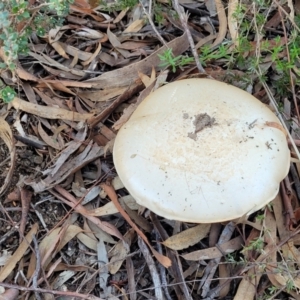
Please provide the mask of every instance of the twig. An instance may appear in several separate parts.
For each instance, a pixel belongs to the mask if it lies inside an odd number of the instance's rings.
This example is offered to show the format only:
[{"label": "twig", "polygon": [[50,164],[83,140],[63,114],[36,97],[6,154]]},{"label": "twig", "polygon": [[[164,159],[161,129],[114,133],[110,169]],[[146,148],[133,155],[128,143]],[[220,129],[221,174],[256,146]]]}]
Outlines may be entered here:
[{"label": "twig", "polygon": [[144,257],[149,269],[152,279],[155,289],[155,291],[154,289],[156,299],[161,300],[163,300],[164,299],[161,287],[161,283],[159,275],[156,268],[155,263],[148,248],[142,238],[138,236],[138,244]]},{"label": "twig", "polygon": [[[185,298],[183,299],[188,299],[189,295],[188,290],[186,286],[186,282],[182,275],[182,273],[178,266],[176,254],[174,253],[177,251],[171,251],[170,249],[166,248],[166,254],[171,260],[172,261],[172,265],[168,270],[172,277],[174,278],[175,284],[168,284],[168,287],[172,286],[173,287],[178,299]],[[162,240],[166,240],[169,237],[166,231],[160,222],[155,214],[151,212],[150,215],[151,220],[153,224],[160,236]],[[180,283],[179,282],[181,283],[177,285],[176,283]],[[183,292],[183,297],[182,295]]]},{"label": "twig", "polygon": [[[34,288],[37,288],[38,286],[38,277],[40,272],[41,264],[40,253],[38,243],[36,238],[34,234],[33,236],[34,250],[35,251],[36,261],[36,266],[32,279],[32,283]],[[37,300],[42,300],[42,299],[39,293],[35,291],[34,293]]]},{"label": "twig", "polygon": [[169,47],[165,41],[156,28],[156,27],[152,19],[151,14],[152,4],[152,0],[149,1],[149,14],[147,11],[141,0],[139,0],[140,3],[142,7],[144,12],[147,17],[150,24],[155,33],[156,33],[157,37],[164,46],[168,49],[169,49]]},{"label": "twig", "polygon": [[20,190],[21,199],[22,211],[21,219],[19,227],[20,236],[19,241],[21,243],[24,236],[25,228],[27,222],[27,218],[30,206],[31,200],[33,193],[28,190],[24,189],[26,188],[21,187]]},{"label": "twig", "polygon": [[[162,287],[164,291],[165,296],[167,299],[168,300],[172,300],[172,299],[169,293],[167,280],[166,279],[166,270],[160,263],[158,266],[160,274],[161,280],[163,286]],[[160,254],[163,254],[162,249],[161,242],[159,239],[159,234],[156,228],[155,233],[157,244],[157,249]]]},{"label": "twig", "polygon": [[183,275],[183,271],[181,262],[177,251],[175,253],[177,261],[177,266],[179,270],[179,274],[181,279],[183,283],[182,287],[183,289],[184,295],[184,299],[189,300],[193,300],[193,299],[190,294],[190,292],[185,281],[185,279]]},{"label": "twig", "polygon": [[46,289],[39,288],[27,287],[11,284],[0,282],[0,286],[6,287],[7,288],[16,289],[22,291],[28,291],[39,292],[44,294],[47,293],[55,295],[58,295],[72,297],[83,299],[96,300],[105,300],[102,298],[100,298],[93,295],[87,294],[82,294],[75,292],[66,291],[62,291]]},{"label": "twig", "polygon": [[178,14],[180,18],[181,23],[187,35],[190,46],[198,69],[200,73],[206,73],[200,62],[195,46],[192,36],[187,24],[187,16],[183,11],[183,10],[179,5],[179,4],[178,0],[172,0],[173,5]]},{"label": "twig", "polygon": [[[201,284],[200,287],[202,286],[202,297],[206,297],[209,292],[210,288],[211,281],[216,271],[221,258],[218,258],[211,260],[205,270],[204,274],[203,279],[205,279],[203,286]],[[230,222],[224,228],[218,241],[219,246],[220,245],[230,240],[231,237],[233,233],[235,227],[233,223],[234,222]],[[211,298],[210,296],[209,299]]]},{"label": "twig", "polygon": [[134,269],[133,261],[132,261],[131,257],[127,257],[126,260],[126,267],[128,278],[128,291],[130,294],[130,298],[131,300],[135,300],[137,299],[137,295],[135,286]]}]

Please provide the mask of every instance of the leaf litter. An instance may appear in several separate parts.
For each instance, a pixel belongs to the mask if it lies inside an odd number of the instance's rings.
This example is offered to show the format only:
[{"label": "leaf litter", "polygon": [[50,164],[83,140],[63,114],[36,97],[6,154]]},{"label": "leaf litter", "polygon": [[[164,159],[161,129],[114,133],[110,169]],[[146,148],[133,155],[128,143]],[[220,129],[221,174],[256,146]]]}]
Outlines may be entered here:
[{"label": "leaf litter", "polygon": [[[49,30],[44,37],[31,40],[29,53],[20,57],[14,73],[3,71],[0,75],[3,82],[18,89],[18,96],[9,104],[0,104],[0,134],[1,200],[0,275],[1,297],[10,300],[15,299],[20,293],[26,297],[42,294],[52,299],[56,296],[68,296],[83,299],[193,299],[299,299],[300,286],[299,267],[300,263],[299,198],[299,116],[297,103],[299,66],[292,61],[298,41],[299,5],[289,0],[266,5],[265,1],[245,2],[216,0],[201,2],[195,0],[153,1],[137,1],[130,7],[116,7],[114,1],[107,1],[106,5],[77,0],[71,6],[63,26]],[[283,120],[281,130],[287,133],[293,159],[289,176],[282,182],[280,193],[269,206],[240,223],[215,224],[188,224],[160,218],[138,205],[119,180],[114,168],[111,151],[117,132],[149,93],[165,83],[183,78],[204,76],[231,83],[253,94],[265,103],[270,103]],[[172,55],[167,65],[162,66],[161,59],[170,48]],[[8,58],[1,47],[0,56],[3,61]],[[194,57],[196,61],[184,60],[187,56]]]}]

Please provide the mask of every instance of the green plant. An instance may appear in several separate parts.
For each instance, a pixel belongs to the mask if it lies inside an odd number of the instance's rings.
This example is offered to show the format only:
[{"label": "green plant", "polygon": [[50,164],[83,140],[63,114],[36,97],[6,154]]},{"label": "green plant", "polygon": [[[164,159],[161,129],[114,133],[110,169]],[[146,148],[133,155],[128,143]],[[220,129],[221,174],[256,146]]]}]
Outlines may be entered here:
[{"label": "green plant", "polygon": [[286,284],[286,288],[287,292],[291,292],[291,291],[295,290],[295,284],[292,278],[291,278],[287,280]]},{"label": "green plant", "polygon": [[[16,67],[15,63],[19,54],[26,54],[28,51],[28,40],[31,34],[35,32],[40,36],[44,35],[46,31],[55,26],[61,24],[64,16],[68,13],[70,4],[74,2],[74,0],[48,0],[42,5],[38,9],[32,8],[27,0],[14,0],[0,3],[0,44],[6,56],[5,62],[1,62],[0,68],[7,68],[13,71]],[[53,16],[53,12],[57,13],[57,17]]]},{"label": "green plant", "polygon": [[162,54],[158,54],[158,56],[161,61],[162,62],[158,65],[161,67],[171,67],[173,73],[174,72],[175,72],[178,67],[180,68],[193,62],[194,60],[194,58],[186,56],[180,55],[175,57],[173,54],[171,47]]},{"label": "green plant", "polygon": [[243,248],[242,253],[246,253],[244,252],[249,251],[254,250],[259,252],[260,254],[263,251],[264,247],[264,243],[263,238],[259,237],[251,241],[250,242],[248,246]]},{"label": "green plant", "polygon": [[229,53],[228,46],[226,46],[222,44],[216,49],[212,50],[209,45],[207,45],[203,46],[200,50],[200,56],[199,58],[201,63],[205,66],[206,64],[206,62],[208,62],[212,60],[217,60],[222,58],[229,59],[230,57],[228,53]]},{"label": "green plant", "polygon": [[68,14],[69,10],[69,6],[74,3],[74,0],[49,0],[49,6],[50,10],[52,10],[56,11],[57,15],[60,16],[64,16]]},{"label": "green plant", "polygon": [[[299,32],[300,20],[300,16],[295,17],[294,21],[285,29],[281,35],[270,39],[270,35],[266,33],[266,24],[270,17],[270,0],[255,0],[250,3],[243,3],[238,5],[233,15],[233,17],[236,22],[239,35],[231,51],[231,57],[229,66],[243,71],[250,75],[255,76],[255,81],[259,81],[272,86],[276,93],[273,95],[278,102],[284,97],[291,97],[292,93],[300,86],[300,80],[298,80],[300,73],[298,67],[300,55],[300,37]],[[292,85],[291,80],[294,80],[294,89],[290,89]],[[269,64],[271,58],[272,65]]]},{"label": "green plant", "polygon": [[263,295],[258,298],[258,300],[266,300],[273,299],[273,298],[278,292],[279,290],[280,289],[275,286],[270,286],[272,287],[268,287],[264,292]]},{"label": "green plant", "polygon": [[116,0],[115,2],[111,3],[107,3],[107,1],[103,0],[99,2],[100,3],[102,7],[101,8],[106,11],[110,12],[116,10],[122,10],[127,8],[131,8],[138,4],[139,0]]},{"label": "green plant", "polygon": [[159,26],[163,24],[165,20],[165,18],[163,12],[164,12],[163,10],[163,6],[161,4],[157,3],[153,6],[154,19],[155,21]]},{"label": "green plant", "polygon": [[[0,62],[0,69],[7,69],[11,71],[14,71],[16,67],[16,62],[20,54],[21,55],[26,55],[29,49],[28,42],[30,35],[34,32],[39,36],[45,35],[48,30],[58,25],[61,25],[64,19],[63,18],[69,11],[69,5],[75,1],[73,0],[46,0],[43,4],[38,7],[31,7],[29,2],[26,0],[10,0],[12,1],[0,2],[0,49],[1,47],[4,55],[4,61]],[[0,90],[0,96],[4,102],[10,102],[15,97],[15,93],[12,88],[6,87]]]},{"label": "green plant", "polygon": [[265,215],[263,214],[258,214],[257,216],[256,214],[256,219],[260,221],[264,220],[265,219]]},{"label": "green plant", "polygon": [[16,93],[11,87],[7,86],[6,87],[0,90],[0,98],[6,103],[8,103],[12,101],[16,95]]}]

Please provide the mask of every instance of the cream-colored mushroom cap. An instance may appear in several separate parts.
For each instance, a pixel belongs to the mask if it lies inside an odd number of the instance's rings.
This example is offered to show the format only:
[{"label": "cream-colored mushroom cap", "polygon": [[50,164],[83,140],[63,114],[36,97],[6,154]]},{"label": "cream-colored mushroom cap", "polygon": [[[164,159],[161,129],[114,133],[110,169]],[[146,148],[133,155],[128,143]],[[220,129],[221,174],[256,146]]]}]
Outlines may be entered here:
[{"label": "cream-colored mushroom cap", "polygon": [[235,219],[258,210],[275,198],[279,188],[279,183],[289,172],[290,155],[285,134],[278,119],[267,106],[245,91],[221,82],[208,79],[186,79],[165,85],[149,95],[138,107],[129,120],[120,130],[115,141],[113,155],[116,169],[124,185],[137,202],[159,215],[169,219],[191,222],[206,223]]}]

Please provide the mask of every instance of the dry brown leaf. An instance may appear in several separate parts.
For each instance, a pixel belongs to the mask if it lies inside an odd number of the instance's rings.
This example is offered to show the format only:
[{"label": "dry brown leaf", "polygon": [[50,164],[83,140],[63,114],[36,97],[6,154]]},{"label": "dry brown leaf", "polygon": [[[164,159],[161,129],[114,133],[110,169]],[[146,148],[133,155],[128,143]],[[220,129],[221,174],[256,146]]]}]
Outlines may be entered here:
[{"label": "dry brown leaf", "polygon": [[[66,281],[67,281],[73,277],[73,276],[77,273],[72,270],[66,270],[68,271],[61,272],[54,280],[51,284],[51,287],[56,290],[56,289],[60,288],[62,289]],[[49,299],[44,299],[47,300]]]},{"label": "dry brown leaf", "polygon": [[294,4],[292,0],[287,0],[288,7],[290,8],[290,12],[289,14],[292,22],[294,22],[295,12],[294,8]]},{"label": "dry brown leaf", "polygon": [[102,90],[91,91],[89,90],[79,91],[78,94],[80,97],[89,99],[90,100],[94,102],[104,102],[116,97],[120,95],[126,91],[127,89],[127,87],[118,88],[120,87],[113,88],[109,88],[109,87]]},{"label": "dry brown leaf", "polygon": [[[126,41],[121,44],[120,48],[127,50],[137,50],[141,48],[143,49],[144,48],[148,46],[153,45],[153,42],[143,40],[139,41],[135,41],[129,40],[130,41]],[[138,51],[134,52],[138,55],[139,55],[142,53]]]},{"label": "dry brown leaf", "polygon": [[[241,249],[243,244],[243,240],[241,236],[239,236],[227,242],[223,243],[217,247],[213,247],[205,249],[199,250],[182,255],[183,258],[187,260],[195,261],[213,259],[223,257],[224,253],[228,254]],[[222,252],[220,250],[221,248]]]},{"label": "dry brown leaf", "polygon": [[124,240],[126,241],[126,245],[125,246],[123,241],[118,241],[118,242],[111,250],[109,254],[111,258],[110,261],[109,268],[109,272],[112,274],[116,274],[122,265],[125,259],[129,252],[129,248],[133,239],[135,235],[135,231],[131,228],[124,236]]},{"label": "dry brown leaf", "polygon": [[[90,8],[90,5],[85,5],[80,7],[75,5],[70,5],[70,11],[76,12],[80,14],[81,15],[87,15],[91,17],[98,22],[102,22],[106,20],[105,19],[100,13],[94,11],[94,9]],[[76,0],[76,2],[84,2],[81,0]]]},{"label": "dry brown leaf", "polygon": [[254,273],[252,269],[247,273],[248,276],[244,278],[243,278],[238,287],[238,289],[233,299],[234,300],[242,300],[240,299],[247,300],[251,300],[255,299],[256,291],[256,284],[260,279],[261,275],[258,275]]},{"label": "dry brown leaf", "polygon": [[106,246],[103,241],[100,240],[97,245],[97,257],[99,273],[99,284],[100,288],[104,291],[102,293],[107,300],[107,297],[109,293],[110,295],[109,288],[107,282],[109,276],[108,271],[108,259],[107,250]]},{"label": "dry brown leaf", "polygon": [[5,178],[5,179],[0,188],[0,195],[2,195],[6,190],[9,186],[11,182],[11,178],[12,178],[15,167],[16,150],[12,132],[10,127],[3,117],[0,117],[0,139],[2,139],[6,145],[9,150],[10,154],[10,166]]},{"label": "dry brown leaf", "polygon": [[57,150],[61,150],[61,147],[58,142],[55,138],[54,136],[49,136],[43,128],[41,124],[41,122],[39,122],[38,125],[38,131],[40,136],[45,143],[53,148]]},{"label": "dry brown leaf", "polygon": [[[221,286],[223,285],[222,289],[220,290],[219,297],[220,299],[224,299],[228,294],[230,291],[230,282],[228,282],[228,278],[230,277],[231,273],[228,264],[221,263],[220,265],[219,263],[219,276],[220,278],[219,283]],[[225,259],[223,259],[223,261],[224,263]]]},{"label": "dry brown leaf", "polygon": [[[123,236],[115,226],[107,222],[101,220],[93,216],[90,216],[88,210],[84,207],[77,201],[73,195],[72,195],[67,191],[58,185],[56,187],[55,185],[55,190],[63,196],[64,197],[59,197],[62,201],[74,209],[74,210],[82,215],[92,222],[107,233],[111,235],[115,236],[122,240],[123,240]],[[57,194],[52,191],[52,193],[58,196]]]},{"label": "dry brown leaf", "polygon": [[[51,97],[44,93],[39,90],[40,89],[34,88],[34,90],[40,97],[42,101],[43,102],[48,106],[55,107],[59,107],[65,109],[66,109],[66,105],[65,107],[62,102],[58,102],[60,105],[57,104],[57,101],[55,101],[54,97]],[[32,102],[31,100],[30,102]],[[37,102],[36,104],[38,104]]]},{"label": "dry brown leaf", "polygon": [[136,20],[129,25],[124,31],[124,33],[137,32],[142,29],[145,23],[145,20],[143,19],[138,19]]},{"label": "dry brown leaf", "polygon": [[20,241],[22,241],[25,232],[26,224],[28,221],[28,214],[30,206],[31,201],[33,194],[32,192],[22,187],[20,187],[20,192],[22,208],[22,214],[20,223],[19,227],[20,237]]},{"label": "dry brown leaf", "polygon": [[113,23],[115,24],[119,22],[125,17],[127,13],[130,8],[128,7],[124,9],[123,9],[114,20]]},{"label": "dry brown leaf", "polygon": [[19,291],[18,289],[14,289],[13,288],[5,290],[5,292],[1,293],[0,296],[0,300],[13,300],[18,299]]},{"label": "dry brown leaf", "polygon": [[[104,88],[108,86],[111,88],[114,87],[128,86],[137,80],[139,71],[145,74],[150,74],[153,66],[156,70],[160,69],[159,65],[160,61],[158,54],[162,54],[167,48],[164,46],[159,49],[146,58],[138,62],[113,71],[107,72],[99,76],[92,79],[87,80],[86,82],[93,83],[93,86],[99,88]],[[173,49],[174,56],[177,56],[188,49],[189,47],[188,39],[186,34],[183,34],[182,36],[175,39],[168,43],[168,47]]]},{"label": "dry brown leaf", "polygon": [[118,203],[118,198],[112,186],[108,186],[107,184],[101,184],[101,186],[105,191],[111,200],[115,205],[124,218],[132,227],[145,242],[148,246],[152,252],[153,254],[160,263],[167,268],[171,266],[171,260],[167,257],[159,253],[152,247],[147,238],[141,230],[134,224],[121,206],[119,202]]},{"label": "dry brown leaf", "polygon": [[63,34],[63,31],[61,31],[61,27],[57,27],[50,30],[48,34],[48,41],[51,46],[55,49],[57,53],[66,59],[69,59],[69,57],[66,53],[65,51],[58,41]]},{"label": "dry brown leaf", "polygon": [[97,240],[92,238],[85,234],[81,232],[82,233],[77,234],[77,239],[87,247],[92,250],[97,251]]},{"label": "dry brown leaf", "polygon": [[[34,52],[29,51],[29,53],[28,54],[36,59],[39,63],[48,65],[70,73],[78,76],[82,77],[86,74],[84,71],[72,68],[70,68],[61,64],[55,60],[49,57],[44,54],[41,54],[41,55]],[[89,54],[88,58],[92,55],[90,54]],[[38,81],[40,81],[39,79]]]},{"label": "dry brown leaf", "polygon": [[[95,39],[100,41],[101,43],[106,41],[108,39],[105,34],[97,30],[92,29],[87,27],[81,27],[80,29],[74,32],[75,36],[83,37],[86,39]],[[105,39],[104,39],[105,37],[107,38]],[[101,41],[100,40],[101,38]]]},{"label": "dry brown leaf", "polygon": [[136,103],[131,104],[126,108],[124,110],[123,114],[118,121],[114,123],[113,128],[113,129],[117,130],[121,128],[123,124],[125,124],[129,119],[132,114],[136,109],[141,102],[150,94],[152,90],[158,88],[162,83],[166,81],[168,75],[168,71],[165,71],[161,72],[157,78],[156,83],[154,79],[156,76],[155,68],[152,68],[152,71],[149,83],[151,82],[140,94],[136,102]]},{"label": "dry brown leaf", "polygon": [[95,52],[93,53],[92,54],[89,59],[86,59],[88,60],[82,62],[82,65],[85,66],[89,65],[96,57],[99,53],[100,52],[102,47],[101,43],[99,43],[97,48]]},{"label": "dry brown leaf", "polygon": [[67,53],[74,57],[77,57],[79,60],[86,61],[92,56],[92,53],[87,52],[80,50],[77,48],[73,46],[67,44],[61,43],[62,47],[63,46]]},{"label": "dry brown leaf", "polygon": [[196,244],[197,243],[203,239],[208,233],[210,229],[211,225],[212,224],[199,224],[194,227],[190,228],[175,235],[170,237],[162,243],[162,244],[171,249],[176,250],[181,250],[189,247]]},{"label": "dry brown leaf", "polygon": [[91,221],[92,220],[87,220],[87,222],[89,226],[90,227],[93,234],[99,240],[101,240],[106,243],[112,244],[116,244],[116,242],[111,235],[107,233],[98,226]]},{"label": "dry brown leaf", "polygon": [[19,78],[24,80],[29,81],[38,82],[39,80],[39,78],[38,78],[32,74],[25,70],[20,66],[18,64],[16,71],[17,74]]},{"label": "dry brown leaf", "polygon": [[[42,81],[40,80],[39,84],[35,86],[38,87],[47,87],[48,85],[57,86],[59,87],[60,85],[64,87],[68,87],[87,88],[91,88],[92,86],[92,84],[87,82],[82,82],[70,80],[51,80],[43,79]],[[72,91],[68,90],[65,91],[71,91],[68,93],[74,94]]]},{"label": "dry brown leaf", "polygon": [[113,128],[113,129],[118,130],[127,122],[133,113],[136,109],[138,105],[135,102],[134,104],[130,104],[129,106],[125,108],[121,117],[114,123]]},{"label": "dry brown leaf", "polygon": [[150,224],[142,215],[135,211],[130,209],[122,200],[123,199],[119,199],[121,206],[123,207],[130,218],[132,220],[133,220],[136,225],[140,228],[146,232],[150,233],[151,232],[153,228]]},{"label": "dry brown leaf", "polygon": [[37,104],[36,95],[34,92],[34,90],[32,86],[33,85],[27,82],[22,82],[22,86],[26,96],[29,102],[31,102]]},{"label": "dry brown leaf", "polygon": [[109,26],[107,30],[107,35],[109,40],[111,44],[117,51],[121,53],[122,56],[126,58],[130,56],[130,52],[126,50],[122,49],[122,45],[118,38],[117,37],[112,31],[111,33]]},{"label": "dry brown leaf", "polygon": [[[113,202],[109,202],[103,206],[89,211],[89,214],[93,216],[104,216],[119,213],[118,209],[116,207]],[[128,195],[121,198],[119,199],[122,199],[130,209],[134,210],[138,210],[139,209],[139,205],[137,204],[135,200],[132,196]]]},{"label": "dry brown leaf", "polygon": [[221,0],[215,0],[216,7],[217,9],[217,13],[219,21],[219,30],[217,38],[211,46],[211,48],[212,48],[220,44],[224,39],[226,35],[227,31],[227,20],[225,11],[224,6]]},{"label": "dry brown leaf", "polygon": [[60,108],[45,106],[34,104],[23,100],[17,97],[16,96],[12,102],[11,102],[13,107],[18,110],[24,111],[31,114],[48,119],[58,119],[72,121],[85,121],[93,116],[92,114],[83,114],[75,112],[65,110]]},{"label": "dry brown leaf", "polygon": [[85,140],[87,132],[87,126],[86,126],[79,130],[75,136],[73,141],[69,142],[67,147],[60,153],[60,155],[56,161],[53,166],[49,167],[48,169],[43,172],[43,175],[47,175],[49,174],[52,176],[54,176],[67,160],[81,145],[84,140]]},{"label": "dry brown leaf", "polygon": [[[151,77],[150,77],[146,75],[141,72],[138,72],[138,75],[141,80],[145,86],[146,88],[150,86],[155,80],[155,70],[153,67],[152,72]],[[153,75],[154,72],[154,77]]]},{"label": "dry brown leaf", "polygon": [[[45,179],[38,179],[38,181],[29,178],[25,180],[26,184],[31,186],[35,192],[40,192],[51,188],[62,182],[66,179],[72,174],[76,173],[76,170],[80,169],[87,164],[103,155],[105,150],[101,147],[91,141],[86,147],[83,152],[79,153],[78,155],[70,158],[67,163],[62,164],[62,165],[53,176],[50,173]],[[46,170],[47,173],[50,170]]]},{"label": "dry brown leaf", "polygon": [[0,272],[0,282],[3,282],[11,273],[17,264],[24,255],[27,250],[29,247],[34,235],[37,233],[38,229],[38,225],[39,224],[35,223],[22,242],[14,253],[7,262]]},{"label": "dry brown leaf", "polygon": [[[43,263],[43,266],[45,269],[55,255],[58,252],[71,240],[79,233],[83,231],[81,228],[75,225],[70,225],[67,227],[60,227],[56,228],[51,232],[43,239],[39,245],[40,256]],[[34,253],[31,257],[28,269],[27,278],[31,277],[35,269],[36,263],[36,257]],[[50,254],[49,250],[54,252],[51,253]]]},{"label": "dry brown leaf", "polygon": [[63,70],[60,70],[49,67],[48,66],[44,64],[43,67],[46,71],[55,76],[64,79],[74,80],[78,81],[81,77],[77,75],[71,73]]}]

